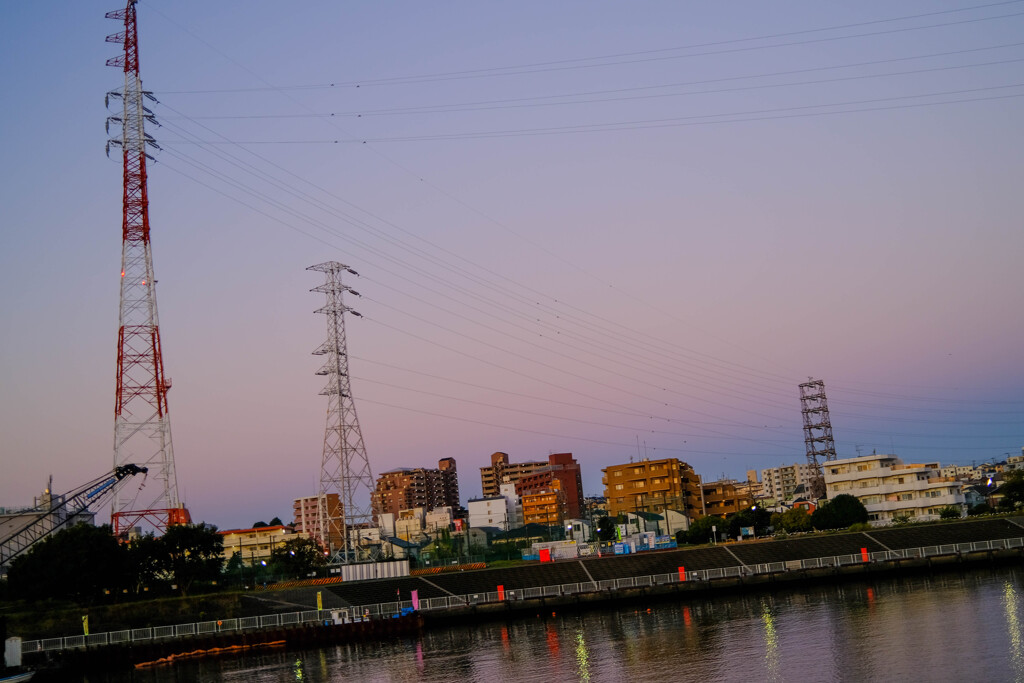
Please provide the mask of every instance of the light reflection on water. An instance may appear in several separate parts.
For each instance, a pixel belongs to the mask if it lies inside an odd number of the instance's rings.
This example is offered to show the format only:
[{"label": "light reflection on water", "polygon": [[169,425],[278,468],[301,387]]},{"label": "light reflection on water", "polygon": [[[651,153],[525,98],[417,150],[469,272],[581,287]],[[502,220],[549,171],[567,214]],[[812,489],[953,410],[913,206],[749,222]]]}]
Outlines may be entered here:
[{"label": "light reflection on water", "polygon": [[953,680],[1013,680],[1024,683],[1024,587],[1024,570],[1000,569],[835,585],[674,603],[645,604],[574,614],[549,612],[515,621],[468,626],[427,633],[419,639],[381,644],[346,645],[309,652],[274,653],[242,658],[185,662],[175,668],[87,678],[90,683],[168,683],[182,681],[254,681],[263,683],[349,681],[416,683],[505,680],[551,683],[560,682],[734,681]]},{"label": "light reflection on water", "polygon": [[1011,581],[1006,581],[1004,585],[1004,607],[1007,624],[1007,632],[1010,638],[1011,654],[1011,662],[1015,683],[1024,683],[1024,644],[1022,644],[1021,621],[1021,609],[1019,596],[1020,592]]}]

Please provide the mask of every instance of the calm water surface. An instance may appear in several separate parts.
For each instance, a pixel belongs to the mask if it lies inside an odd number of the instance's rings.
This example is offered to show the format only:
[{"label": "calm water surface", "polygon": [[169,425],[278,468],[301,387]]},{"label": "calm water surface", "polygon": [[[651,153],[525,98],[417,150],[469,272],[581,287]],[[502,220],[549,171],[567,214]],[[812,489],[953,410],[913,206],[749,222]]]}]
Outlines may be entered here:
[{"label": "calm water surface", "polygon": [[581,614],[542,614],[509,622],[462,627],[429,633],[420,638],[384,644],[341,646],[321,650],[188,662],[170,668],[77,679],[85,683],[159,683],[205,681],[253,681],[265,683],[345,681],[390,682],[493,681],[555,682],[646,681],[1005,681],[1024,682],[1024,568],[1001,569],[815,587],[772,594],[755,594],[667,604],[642,604]]}]

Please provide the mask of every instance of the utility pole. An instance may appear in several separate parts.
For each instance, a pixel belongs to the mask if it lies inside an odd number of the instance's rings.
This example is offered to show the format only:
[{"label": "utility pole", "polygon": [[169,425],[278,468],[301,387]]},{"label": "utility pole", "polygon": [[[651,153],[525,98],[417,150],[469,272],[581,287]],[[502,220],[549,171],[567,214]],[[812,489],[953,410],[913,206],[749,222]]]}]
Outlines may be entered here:
[{"label": "utility pole", "polygon": [[827,462],[837,459],[823,380],[808,379],[810,380],[799,385],[806,453],[809,466],[811,470],[811,492],[815,499],[824,497],[826,492],[821,463],[819,455]]},{"label": "utility pole", "polygon": [[[326,304],[315,312],[327,315],[328,339],[312,353],[325,356],[325,361],[316,374],[327,377],[326,387],[319,393],[328,397],[328,404],[318,500],[318,523],[316,531],[320,543],[338,561],[348,564],[360,561],[359,535],[371,527],[374,519],[370,502],[374,487],[372,474],[358,420],[350,385],[344,318],[345,313],[363,317],[343,303],[344,293],[360,296],[357,292],[342,283],[342,272],[359,275],[346,265],[331,261],[306,268],[325,273],[325,283],[309,291],[326,294]],[[340,502],[339,519],[332,519],[328,507],[328,494],[337,494]],[[334,547],[331,531],[333,525],[339,526],[341,534],[340,546]]]},{"label": "utility pole", "polygon": [[106,65],[122,68],[124,75],[124,88],[107,92],[106,105],[121,100],[121,111],[106,118],[107,133],[112,123],[121,125],[121,135],[107,140],[107,154],[112,146],[121,148],[123,163],[123,242],[120,281],[120,304],[114,418],[114,466],[134,463],[146,467],[155,484],[147,489],[148,494],[140,503],[122,493],[115,493],[111,511],[114,533],[118,535],[145,521],[161,533],[170,525],[190,522],[189,513],[179,502],[171,435],[167,396],[171,383],[164,370],[157,310],[148,210],[147,169],[147,147],[160,149],[153,138],[145,132],[145,122],[159,125],[143,100],[156,101],[152,94],[142,89],[139,69],[136,0],[128,0],[125,9],[109,12],[105,16],[123,23],[124,31],[107,36],[106,41],[123,44],[123,54],[107,60]]}]

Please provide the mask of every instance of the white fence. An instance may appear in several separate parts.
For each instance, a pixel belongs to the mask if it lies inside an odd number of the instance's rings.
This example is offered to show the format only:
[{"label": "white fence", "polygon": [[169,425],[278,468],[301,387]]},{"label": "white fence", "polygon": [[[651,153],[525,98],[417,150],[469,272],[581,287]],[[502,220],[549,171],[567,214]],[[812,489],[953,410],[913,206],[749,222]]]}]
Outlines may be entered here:
[{"label": "white fence", "polygon": [[[309,624],[330,623],[333,618],[332,612],[344,612],[358,621],[364,618],[389,618],[413,607],[410,600],[349,607],[338,610],[317,610],[200,622],[102,633],[22,641],[22,653],[47,652],[124,643],[157,641],[203,635]],[[801,569],[845,566],[866,563],[862,554],[846,555],[750,565],[741,565],[719,568],[538,587],[504,591],[504,602],[512,602],[547,597],[554,597],[676,583],[708,581],[725,578],[777,573]],[[953,555],[994,550],[1024,548],[1024,537],[883,551],[870,553],[867,562],[874,562]],[[422,599],[418,603],[420,611],[442,610],[503,601],[497,591]]]}]

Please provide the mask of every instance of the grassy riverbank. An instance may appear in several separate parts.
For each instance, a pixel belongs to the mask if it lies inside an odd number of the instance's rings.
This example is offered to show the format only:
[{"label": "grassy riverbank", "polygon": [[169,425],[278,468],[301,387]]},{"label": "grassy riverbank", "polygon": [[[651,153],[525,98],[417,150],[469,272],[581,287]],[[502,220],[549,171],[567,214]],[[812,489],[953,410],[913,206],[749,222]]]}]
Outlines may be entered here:
[{"label": "grassy riverbank", "polygon": [[82,617],[88,614],[90,632],[113,631],[224,618],[242,611],[242,598],[244,594],[240,592],[225,592],[215,594],[170,598],[102,605],[80,606],[68,603],[42,602],[35,603],[7,602],[0,607],[0,615],[6,619],[8,634],[33,639],[81,634],[83,628]]}]

